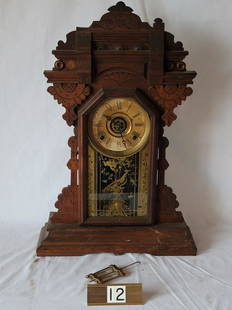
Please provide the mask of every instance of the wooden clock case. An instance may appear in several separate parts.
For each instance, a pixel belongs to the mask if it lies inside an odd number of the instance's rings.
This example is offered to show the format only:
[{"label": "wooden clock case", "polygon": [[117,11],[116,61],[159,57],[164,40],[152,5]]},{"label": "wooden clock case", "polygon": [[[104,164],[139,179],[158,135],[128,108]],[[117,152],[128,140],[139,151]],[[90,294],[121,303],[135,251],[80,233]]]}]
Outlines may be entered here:
[{"label": "wooden clock case", "polygon": [[[115,6],[110,7],[107,13],[103,15],[100,21],[95,21],[89,28],[78,28],[68,34],[66,43],[59,41],[57,47],[53,52],[57,60],[52,70],[43,72],[50,83],[54,83],[47,90],[65,109],[64,119],[68,125],[74,127],[74,135],[69,139],[68,144],[71,149],[71,157],[67,165],[71,172],[71,184],[63,189],[55,205],[58,211],[50,214],[49,220],[42,229],[37,250],[37,256],[63,256],[107,252],[121,254],[129,252],[142,253],[149,253],[155,255],[196,255],[196,247],[190,231],[183,218],[182,213],[176,210],[178,203],[172,189],[165,184],[165,171],[168,167],[165,153],[168,145],[168,139],[163,136],[164,126],[170,126],[177,117],[173,111],[193,90],[186,85],[191,84],[196,72],[187,70],[183,60],[188,53],[183,47],[182,42],[175,42],[172,34],[164,30],[164,25],[161,19],[157,18],[152,26],[140,19],[133,11],[122,2],[118,2]],[[87,139],[86,116],[91,108],[106,97],[131,96],[135,98],[152,111],[155,120],[152,135],[153,142],[150,151],[152,155],[152,168],[151,191],[148,216],[139,220],[132,217],[122,219],[110,217],[88,217],[86,203],[86,179],[87,159],[86,143]]]}]

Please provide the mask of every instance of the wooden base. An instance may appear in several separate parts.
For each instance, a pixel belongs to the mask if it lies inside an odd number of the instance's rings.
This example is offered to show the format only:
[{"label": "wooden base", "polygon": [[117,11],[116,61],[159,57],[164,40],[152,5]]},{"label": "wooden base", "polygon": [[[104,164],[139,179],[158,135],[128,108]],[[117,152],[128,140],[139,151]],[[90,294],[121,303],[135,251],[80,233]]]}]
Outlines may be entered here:
[{"label": "wooden base", "polygon": [[177,223],[168,223],[151,226],[109,227],[83,226],[79,226],[75,224],[52,224],[48,222],[41,231],[37,252],[37,256],[75,256],[93,253],[113,253],[117,254],[130,253],[147,253],[160,256],[165,255],[196,255],[196,247],[190,231],[185,222]]}]

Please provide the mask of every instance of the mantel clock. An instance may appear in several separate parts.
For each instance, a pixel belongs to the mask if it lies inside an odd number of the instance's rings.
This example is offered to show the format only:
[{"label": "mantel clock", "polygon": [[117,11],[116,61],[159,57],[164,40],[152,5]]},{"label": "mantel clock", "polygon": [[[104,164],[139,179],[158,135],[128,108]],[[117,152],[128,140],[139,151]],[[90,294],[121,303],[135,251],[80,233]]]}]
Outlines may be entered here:
[{"label": "mantel clock", "polygon": [[74,134],[68,141],[71,151],[71,157],[67,164],[71,174],[71,184],[64,188],[55,205],[58,211],[50,214],[49,221],[42,230],[37,251],[39,256],[54,255],[81,255],[90,253],[109,252],[120,254],[128,252],[147,253],[158,255],[196,255],[196,249],[191,233],[180,212],[176,211],[178,203],[172,189],[165,184],[165,171],[168,167],[165,152],[169,142],[163,135],[165,125],[169,127],[176,118],[174,109],[193,92],[189,86],[196,75],[195,71],[187,71],[183,59],[188,53],[179,41],[175,42],[172,34],[164,30],[164,24],[160,18],[155,19],[153,26],[141,20],[134,12],[122,2],[110,7],[100,20],[93,22],[89,28],[78,28],[68,34],[66,42],[59,41],[53,53],[57,59],[52,70],[43,72],[52,85],[47,90],[65,109],[64,119],[68,125],[74,127]]}]

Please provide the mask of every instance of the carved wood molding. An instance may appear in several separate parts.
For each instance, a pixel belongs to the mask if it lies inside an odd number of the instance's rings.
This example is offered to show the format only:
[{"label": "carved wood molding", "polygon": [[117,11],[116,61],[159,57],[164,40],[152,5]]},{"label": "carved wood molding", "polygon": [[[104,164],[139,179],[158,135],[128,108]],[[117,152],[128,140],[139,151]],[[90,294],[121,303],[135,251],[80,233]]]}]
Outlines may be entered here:
[{"label": "carved wood molding", "polygon": [[165,123],[165,125],[170,126],[174,120],[176,120],[177,116],[176,115],[173,111],[178,105],[181,105],[182,101],[182,100],[186,100],[186,97],[192,94],[192,90],[191,88],[186,86],[187,85],[164,85],[162,86],[157,86],[153,87],[150,89],[150,93],[153,99],[164,109],[164,114],[163,112],[162,118]]},{"label": "carved wood molding", "polygon": [[48,87],[48,92],[53,95],[54,99],[58,101],[58,103],[63,105],[65,107],[66,111],[63,117],[66,121],[69,126],[74,125],[77,119],[77,112],[75,108],[83,102],[90,93],[90,87],[85,85],[86,84],[70,83],[54,83],[53,86]]},{"label": "carved wood molding", "polygon": [[126,84],[125,83],[131,80],[132,80],[136,79],[136,75],[134,73],[120,70],[116,71],[112,71],[108,70],[110,71],[104,72],[101,76],[100,74],[99,79],[108,80],[110,80],[117,84],[118,86],[122,86]]}]

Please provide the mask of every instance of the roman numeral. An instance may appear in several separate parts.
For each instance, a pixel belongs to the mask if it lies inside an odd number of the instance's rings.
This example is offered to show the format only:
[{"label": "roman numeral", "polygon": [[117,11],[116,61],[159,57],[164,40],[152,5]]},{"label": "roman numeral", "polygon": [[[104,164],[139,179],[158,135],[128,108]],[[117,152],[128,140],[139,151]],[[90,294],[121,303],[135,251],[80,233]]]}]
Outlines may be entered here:
[{"label": "roman numeral", "polygon": [[130,140],[127,139],[124,141],[130,145],[132,144]]},{"label": "roman numeral", "polygon": [[108,138],[106,142],[106,146],[107,145],[110,143],[111,139],[112,138]]},{"label": "roman numeral", "polygon": [[110,109],[108,110],[113,111],[113,107],[109,104],[106,104],[107,109]]},{"label": "roman numeral", "polygon": [[144,123],[135,123],[134,125],[138,127],[140,127],[144,125]]},{"label": "roman numeral", "polygon": [[118,110],[122,109],[122,103],[119,101],[116,102],[116,103]]},{"label": "roman numeral", "polygon": [[94,127],[101,127],[103,125],[100,123],[94,123]]},{"label": "roman numeral", "polygon": [[132,102],[128,107],[126,112],[128,112],[132,105]]},{"label": "roman numeral", "polygon": [[140,112],[132,116],[134,118],[138,117],[141,113]]}]

